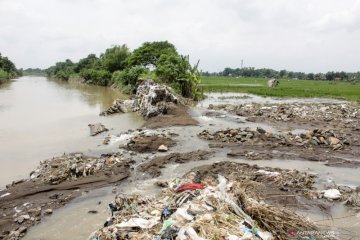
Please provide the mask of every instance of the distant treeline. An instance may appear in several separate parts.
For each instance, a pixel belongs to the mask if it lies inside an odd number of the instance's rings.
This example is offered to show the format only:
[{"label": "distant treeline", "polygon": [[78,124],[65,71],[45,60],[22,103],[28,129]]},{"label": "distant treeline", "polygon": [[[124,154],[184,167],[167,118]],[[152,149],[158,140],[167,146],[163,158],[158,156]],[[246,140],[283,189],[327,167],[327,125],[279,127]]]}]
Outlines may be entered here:
[{"label": "distant treeline", "polygon": [[16,77],[21,75],[21,73],[18,69],[17,71],[15,64],[6,57],[1,55],[1,52],[0,54],[0,83],[2,83]]},{"label": "distant treeline", "polygon": [[226,68],[222,71],[217,73],[218,72],[211,73],[207,72],[203,72],[203,76],[215,76],[248,77],[271,78],[291,79],[310,80],[330,80],[330,81],[334,80],[353,81],[360,81],[360,72],[352,73],[348,73],[343,71],[339,72],[315,73],[294,72],[285,70],[278,71],[276,70],[264,68],[260,69],[256,69],[251,67],[247,67],[245,68]]},{"label": "distant treeline", "polygon": [[20,73],[21,71],[22,75],[27,76],[46,76],[47,74],[46,75],[46,70],[45,70],[38,68],[30,68],[26,69],[20,69]]},{"label": "distant treeline", "polygon": [[125,92],[133,92],[138,81],[141,76],[148,75],[157,80],[173,86],[180,93],[186,97],[196,98],[199,93],[197,85],[200,80],[201,73],[198,70],[198,64],[191,66],[188,56],[179,55],[174,45],[166,41],[158,42],[146,42],[132,52],[126,45],[117,45],[107,49],[99,57],[94,54],[90,54],[86,57],[81,59],[77,62],[73,62],[68,59],[62,62],[58,62],[46,70],[47,75],[58,79],[67,80],[73,77],[81,77],[86,83],[106,86],[115,85]]}]

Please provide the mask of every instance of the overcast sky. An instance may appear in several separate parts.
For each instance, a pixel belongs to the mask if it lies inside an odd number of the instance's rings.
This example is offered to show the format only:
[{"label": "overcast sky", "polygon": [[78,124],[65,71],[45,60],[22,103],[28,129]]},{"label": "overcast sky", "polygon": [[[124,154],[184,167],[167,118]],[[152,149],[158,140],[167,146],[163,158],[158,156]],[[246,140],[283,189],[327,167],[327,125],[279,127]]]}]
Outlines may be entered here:
[{"label": "overcast sky", "polygon": [[311,72],[323,72],[331,70],[360,71],[360,0],[0,0],[0,52],[10,58],[20,68],[37,67],[46,68],[58,61],[68,58],[75,62],[91,53],[99,54],[112,45],[126,43],[132,50],[146,41],[168,40],[173,43],[181,54],[189,54],[192,61],[201,60],[201,68],[206,71],[219,71],[226,67],[239,67],[243,58],[244,65],[259,68],[269,68]]}]

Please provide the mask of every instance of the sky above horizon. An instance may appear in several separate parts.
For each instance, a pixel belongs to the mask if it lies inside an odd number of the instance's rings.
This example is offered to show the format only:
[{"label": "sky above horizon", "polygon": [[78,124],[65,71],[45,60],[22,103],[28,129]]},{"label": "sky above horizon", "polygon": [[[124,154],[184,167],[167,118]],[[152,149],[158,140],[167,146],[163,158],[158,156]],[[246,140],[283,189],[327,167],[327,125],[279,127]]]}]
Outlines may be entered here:
[{"label": "sky above horizon", "polygon": [[246,67],[282,69],[307,72],[346,71],[360,71],[360,0],[196,0],[46,0],[0,0],[0,52],[11,59],[18,68],[40,67],[47,68],[56,62],[68,59],[77,61],[91,53],[98,54],[113,45],[127,44],[131,50],[139,47],[143,42],[168,40],[175,45],[181,54],[189,55],[192,62],[200,61],[200,68],[205,71],[220,71],[227,67],[240,67],[242,59]]}]

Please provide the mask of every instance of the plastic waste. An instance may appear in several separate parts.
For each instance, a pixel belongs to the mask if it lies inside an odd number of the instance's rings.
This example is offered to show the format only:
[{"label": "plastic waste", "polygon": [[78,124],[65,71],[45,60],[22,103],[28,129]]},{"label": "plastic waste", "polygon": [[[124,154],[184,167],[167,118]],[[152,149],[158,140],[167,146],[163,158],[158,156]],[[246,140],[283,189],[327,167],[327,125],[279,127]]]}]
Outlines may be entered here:
[{"label": "plastic waste", "polygon": [[180,192],[188,190],[191,190],[202,189],[206,187],[204,184],[194,183],[187,183],[182,185],[177,189],[176,190],[177,193]]},{"label": "plastic waste", "polygon": [[178,208],[174,214],[171,216],[176,220],[181,221],[185,220],[190,221],[194,219],[194,216],[190,215],[187,211],[187,209],[183,208]]},{"label": "plastic waste", "polygon": [[324,197],[328,199],[334,200],[339,199],[341,198],[341,194],[339,190],[337,189],[327,189],[329,190],[325,190],[324,193]]},{"label": "plastic waste", "polygon": [[241,238],[237,236],[229,234],[228,235],[227,240],[240,240]]},{"label": "plastic waste", "polygon": [[174,211],[169,210],[171,209],[166,208],[162,211],[161,216],[161,221],[163,221],[170,216],[173,212]]},{"label": "plastic waste", "polygon": [[248,222],[253,222],[252,218],[243,211],[238,205],[227,193],[227,187],[228,189],[227,181],[225,177],[221,175],[218,175],[218,179],[219,183],[217,187],[219,190],[218,195],[219,198],[229,204],[237,215],[240,216],[244,217]]},{"label": "plastic waste", "polygon": [[280,175],[280,173],[278,172],[272,172],[264,170],[260,169],[262,170],[259,170],[256,172],[270,177],[276,177]]},{"label": "plastic waste", "polygon": [[170,218],[166,220],[163,222],[162,230],[160,231],[164,231],[165,230],[169,227],[173,225],[175,221],[172,219]]},{"label": "plastic waste", "polygon": [[120,228],[135,227],[139,227],[144,229],[151,228],[160,222],[158,220],[154,218],[147,220],[148,219],[138,218],[132,218],[127,221],[124,221],[119,224],[116,224],[116,227]]}]

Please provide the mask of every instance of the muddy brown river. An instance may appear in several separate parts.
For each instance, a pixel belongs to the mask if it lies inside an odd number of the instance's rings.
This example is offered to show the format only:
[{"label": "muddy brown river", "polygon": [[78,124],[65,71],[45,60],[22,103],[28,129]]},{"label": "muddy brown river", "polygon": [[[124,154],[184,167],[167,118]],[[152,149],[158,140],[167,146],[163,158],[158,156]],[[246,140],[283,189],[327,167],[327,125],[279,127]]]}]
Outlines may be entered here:
[{"label": "muddy brown river", "polygon": [[99,113],[111,105],[114,99],[125,97],[115,90],[104,87],[62,82],[48,80],[44,77],[22,77],[0,87],[0,189],[13,180],[28,177],[30,171],[34,170],[40,161],[60,154],[78,151],[93,153],[104,151],[104,147],[101,142],[105,135],[90,137],[88,123],[101,122],[111,130],[107,134],[113,134],[139,127],[143,122],[136,114],[127,114],[108,117],[100,117]]}]

